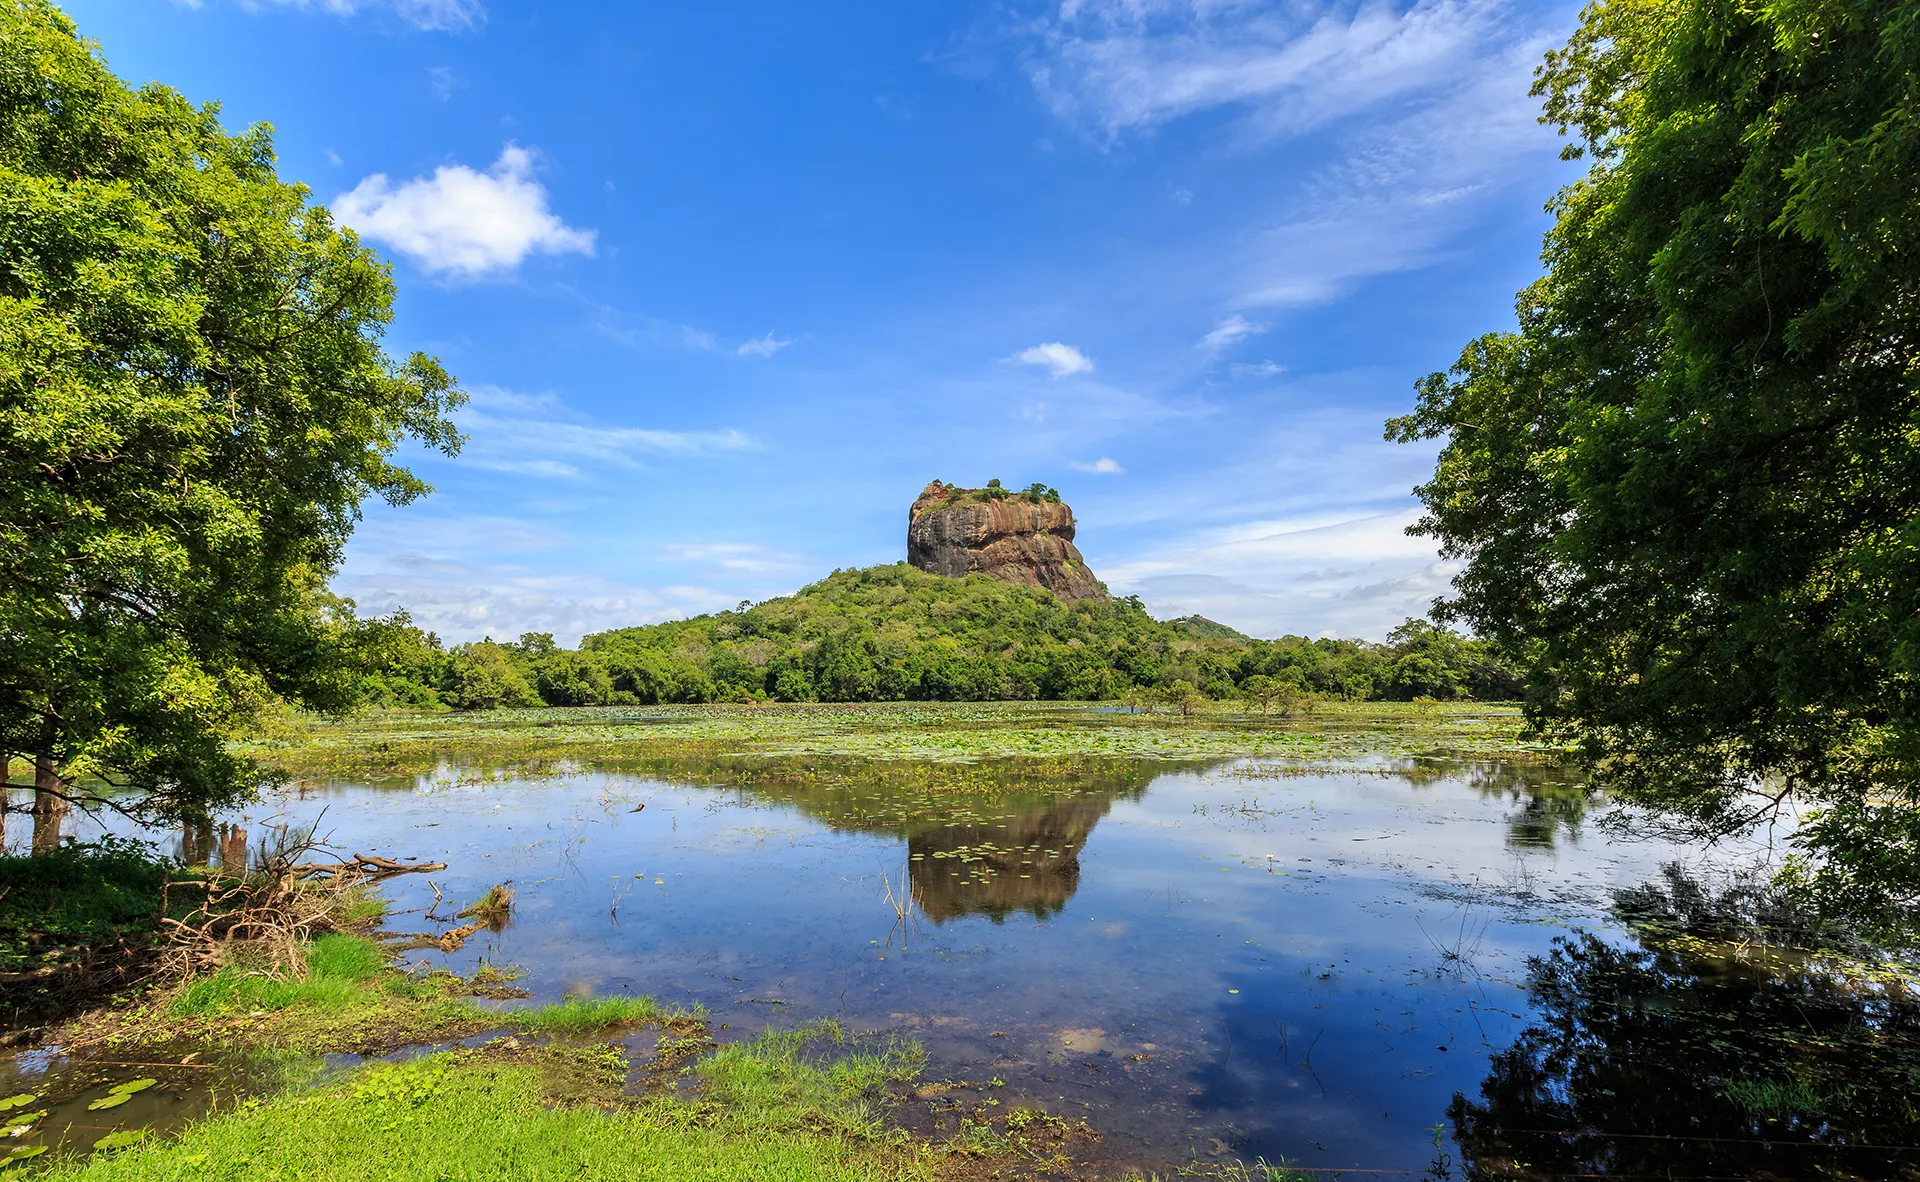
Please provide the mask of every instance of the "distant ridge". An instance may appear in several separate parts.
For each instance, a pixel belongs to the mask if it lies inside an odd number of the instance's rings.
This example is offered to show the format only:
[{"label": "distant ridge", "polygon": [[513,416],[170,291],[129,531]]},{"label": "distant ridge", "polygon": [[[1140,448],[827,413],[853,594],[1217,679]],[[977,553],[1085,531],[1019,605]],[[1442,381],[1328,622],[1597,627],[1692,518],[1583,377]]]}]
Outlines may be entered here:
[{"label": "distant ridge", "polygon": [[1165,622],[1171,626],[1175,626],[1191,634],[1207,638],[1228,640],[1238,643],[1252,642],[1253,638],[1231,627],[1196,614],[1173,618]]}]

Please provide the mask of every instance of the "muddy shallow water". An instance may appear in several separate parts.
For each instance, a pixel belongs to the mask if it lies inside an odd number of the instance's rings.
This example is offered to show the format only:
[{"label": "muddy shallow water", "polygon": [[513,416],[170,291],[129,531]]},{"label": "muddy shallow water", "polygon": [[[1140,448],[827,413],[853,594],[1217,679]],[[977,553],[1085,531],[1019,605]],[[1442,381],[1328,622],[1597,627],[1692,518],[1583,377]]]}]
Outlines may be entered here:
[{"label": "muddy shallow water", "polygon": [[[484,962],[521,967],[535,1003],[571,994],[641,993],[706,1007],[730,1037],[825,1016],[918,1038],[932,1055],[927,1078],[971,1081],[1005,1103],[1033,1103],[1099,1130],[1098,1159],[1150,1167],[1262,1159],[1318,1168],[1424,1172],[1443,1156],[1497,1166],[1567,1157],[1568,1166],[1686,1159],[1704,1176],[1806,1176],[1846,1160],[1894,1175],[1916,1156],[1884,1116],[1825,1134],[1801,1110],[1769,1118],[1765,1097],[1732,1102],[1755,1057],[1736,1047],[1713,1081],[1693,1080],[1718,1042],[1672,1014],[1732,1024],[1779,1004],[1798,1007],[1809,1031],[1906,1028],[1913,1007],[1892,986],[1873,997],[1783,994],[1771,983],[1647,964],[1618,916],[1621,894],[1714,877],[1764,856],[1766,835],[1702,853],[1651,840],[1612,840],[1593,824],[1594,802],[1559,774],[1512,765],[1436,763],[1312,773],[1239,759],[1202,766],[1112,762],[1071,790],[961,796],[795,782],[712,788],[596,772],[523,780],[452,768],[407,782],[313,784],[234,817],[255,849],[278,826],[314,823],[340,851],[448,862],[445,872],[390,881],[394,929],[420,930],[435,887],[463,902],[504,881],[518,892],[511,924],[454,952],[408,956],[466,973]],[[1649,1039],[1620,1015],[1659,1011],[1673,1059],[1628,1063],[1600,1038]],[[61,1060],[46,1055],[0,1067],[0,1094],[60,1076]],[[1904,1080],[1905,1060],[1859,1079],[1848,1103]],[[1593,1012],[1597,996],[1648,1002]]]}]

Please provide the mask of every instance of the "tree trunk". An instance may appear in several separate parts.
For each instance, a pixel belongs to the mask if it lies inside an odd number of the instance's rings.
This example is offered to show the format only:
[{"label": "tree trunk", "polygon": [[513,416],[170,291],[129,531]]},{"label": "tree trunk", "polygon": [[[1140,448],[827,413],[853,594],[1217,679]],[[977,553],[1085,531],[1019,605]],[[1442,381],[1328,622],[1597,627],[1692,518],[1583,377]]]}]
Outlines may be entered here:
[{"label": "tree trunk", "polygon": [[32,813],[33,819],[32,852],[38,854],[56,851],[60,845],[62,823],[68,810],[68,802],[58,793],[64,788],[51,754],[43,752],[35,755],[35,796]]}]

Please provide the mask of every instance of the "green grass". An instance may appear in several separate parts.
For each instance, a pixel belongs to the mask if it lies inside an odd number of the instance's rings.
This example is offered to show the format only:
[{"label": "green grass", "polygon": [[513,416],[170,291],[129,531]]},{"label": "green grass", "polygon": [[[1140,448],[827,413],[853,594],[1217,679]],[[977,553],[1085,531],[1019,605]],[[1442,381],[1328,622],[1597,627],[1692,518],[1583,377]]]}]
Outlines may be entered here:
[{"label": "green grass", "polygon": [[191,980],[175,994],[168,1009],[176,1017],[211,1017],[239,1012],[278,1011],[299,1005],[336,1013],[364,1001],[368,983],[388,969],[385,955],[373,942],[353,936],[334,934],[320,937],[308,949],[308,976],[303,979],[281,979],[232,964],[213,974]]},{"label": "green grass", "polygon": [[555,1104],[538,1062],[493,1060],[480,1053],[461,1052],[368,1067],[319,1087],[254,1102],[191,1126],[182,1135],[55,1167],[43,1177],[60,1182],[274,1182],[364,1182],[371,1178],[427,1182],[450,1179],[575,1180],[752,1179],[756,1182],[918,1179],[930,1176],[925,1159],[899,1139],[873,1143],[838,1129],[773,1131],[768,1111],[740,1107],[718,1110],[669,1099],[639,1103]]},{"label": "green grass", "polygon": [[837,705],[682,706],[547,708],[447,714],[376,712],[337,722],[306,718],[276,737],[241,745],[245,753],[297,775],[408,776],[448,766],[484,776],[579,770],[583,766],[697,778],[717,761],[760,761],[784,776],[784,765],[807,765],[827,757],[864,764],[860,777],[897,768],[917,779],[965,776],[969,764],[1008,760],[1070,767],[1084,760],[1204,760],[1252,756],[1291,761],[1315,768],[1430,754],[1539,756],[1546,752],[1519,739],[1520,713],[1513,705],[1474,703],[1327,702],[1308,717],[1262,718],[1239,704],[1213,703],[1191,720],[1163,713],[1093,712],[1090,703],[902,703]]},{"label": "green grass", "polygon": [[603,998],[569,999],[543,1007],[514,1012],[506,1016],[507,1021],[531,1034],[546,1036],[568,1036],[603,1030],[630,1023],[652,1020],[667,1016],[666,1012],[654,999],[643,997],[609,997]]},{"label": "green grass", "polygon": [[880,1113],[876,1101],[889,1083],[914,1079],[926,1067],[926,1053],[915,1042],[894,1036],[866,1045],[852,1038],[839,1022],[828,1018],[790,1031],[767,1031],[750,1043],[722,1047],[699,1065],[709,1099],[739,1111],[754,1113],[761,1124],[777,1129],[814,1128],[828,1122],[870,1133],[876,1131]]},{"label": "green grass", "polygon": [[1816,1118],[1823,1114],[1845,1095],[1844,1087],[1836,1094],[1824,1093],[1801,1080],[1742,1079],[1731,1080],[1722,1087],[1722,1094],[1744,1111],[1753,1117],[1779,1119],[1789,1117]]},{"label": "green grass", "polygon": [[66,846],[55,852],[36,855],[0,856],[0,972],[25,970],[59,957],[63,951],[113,943],[122,939],[145,939],[161,904],[161,890],[174,865],[142,843],[108,837],[98,842]]}]

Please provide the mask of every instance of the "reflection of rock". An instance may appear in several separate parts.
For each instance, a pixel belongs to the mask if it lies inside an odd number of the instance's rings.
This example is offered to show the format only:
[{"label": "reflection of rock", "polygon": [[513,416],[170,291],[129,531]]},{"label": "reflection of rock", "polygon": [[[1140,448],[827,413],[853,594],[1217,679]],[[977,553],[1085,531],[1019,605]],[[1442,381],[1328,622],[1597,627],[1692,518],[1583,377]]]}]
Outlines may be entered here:
[{"label": "reflection of rock", "polygon": [[1018,910],[1042,917],[1061,911],[1078,886],[1078,855],[1096,823],[1108,810],[1112,797],[1103,793],[1070,797],[1049,807],[1022,813],[996,824],[949,826],[909,836],[909,863],[915,897],[923,913],[938,923],[969,914],[987,914],[998,920]]}]

